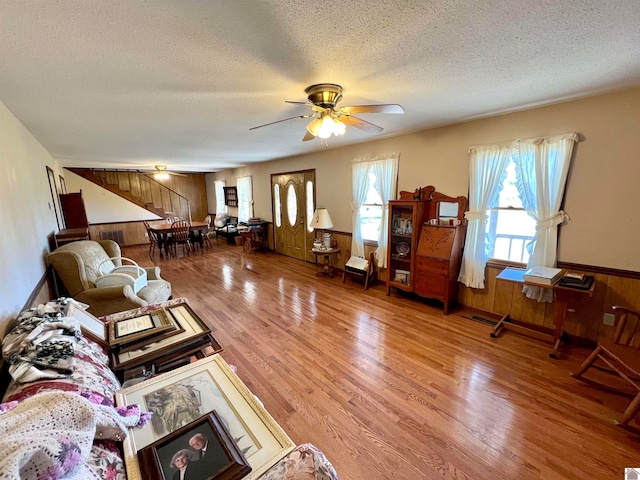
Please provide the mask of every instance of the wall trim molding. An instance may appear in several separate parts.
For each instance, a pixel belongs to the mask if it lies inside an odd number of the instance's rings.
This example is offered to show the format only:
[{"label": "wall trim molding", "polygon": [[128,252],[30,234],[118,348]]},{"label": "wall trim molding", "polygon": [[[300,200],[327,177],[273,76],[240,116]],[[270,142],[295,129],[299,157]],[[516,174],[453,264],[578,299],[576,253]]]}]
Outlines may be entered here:
[{"label": "wall trim molding", "polygon": [[583,271],[588,273],[601,274],[612,276],[629,278],[640,279],[640,272],[597,266],[579,264],[567,262],[561,262],[557,262],[558,268]]}]

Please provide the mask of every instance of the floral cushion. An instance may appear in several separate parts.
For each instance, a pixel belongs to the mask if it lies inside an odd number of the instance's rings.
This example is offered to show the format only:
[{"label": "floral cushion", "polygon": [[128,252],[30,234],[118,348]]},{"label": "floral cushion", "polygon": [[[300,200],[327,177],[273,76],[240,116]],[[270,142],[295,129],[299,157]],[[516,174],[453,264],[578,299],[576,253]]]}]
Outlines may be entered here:
[{"label": "floral cushion", "polygon": [[337,474],[331,463],[330,463],[322,452],[310,443],[305,443],[297,447],[277,463],[262,476],[259,480],[338,480]]}]

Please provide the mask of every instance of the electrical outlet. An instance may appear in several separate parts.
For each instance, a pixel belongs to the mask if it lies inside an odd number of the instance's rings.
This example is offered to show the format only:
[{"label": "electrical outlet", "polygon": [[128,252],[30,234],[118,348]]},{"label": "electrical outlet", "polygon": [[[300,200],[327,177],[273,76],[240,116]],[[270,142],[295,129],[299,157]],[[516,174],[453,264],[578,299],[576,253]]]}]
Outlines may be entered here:
[{"label": "electrical outlet", "polygon": [[145,237],[148,237],[148,233],[146,231],[144,234]]},{"label": "electrical outlet", "polygon": [[603,324],[609,326],[613,326],[615,322],[615,315],[610,313],[605,313],[604,315]]}]

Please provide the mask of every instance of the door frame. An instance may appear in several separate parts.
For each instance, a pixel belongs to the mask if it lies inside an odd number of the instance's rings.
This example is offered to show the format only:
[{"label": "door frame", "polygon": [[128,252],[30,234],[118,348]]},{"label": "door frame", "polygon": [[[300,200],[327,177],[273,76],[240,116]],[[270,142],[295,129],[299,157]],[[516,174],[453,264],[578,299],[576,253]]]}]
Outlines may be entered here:
[{"label": "door frame", "polygon": [[[307,225],[310,220],[307,216],[307,192],[306,185],[309,180],[313,185],[313,200],[313,210],[317,209],[316,198],[316,169],[306,169],[293,171],[273,173],[270,176],[270,185],[272,209],[273,227],[274,251],[287,255],[283,252],[278,240],[277,214],[276,209],[274,193],[274,181],[276,177],[296,175],[302,175],[304,180],[302,189],[303,195],[302,202],[298,199],[299,208],[302,208],[304,224],[304,247],[303,245],[304,256],[303,260],[316,264],[316,257],[311,251],[316,232],[308,232]],[[284,215],[284,204],[283,199],[286,199],[284,188],[284,183],[276,182],[281,186],[280,207],[280,221],[281,227],[287,220]]]}]

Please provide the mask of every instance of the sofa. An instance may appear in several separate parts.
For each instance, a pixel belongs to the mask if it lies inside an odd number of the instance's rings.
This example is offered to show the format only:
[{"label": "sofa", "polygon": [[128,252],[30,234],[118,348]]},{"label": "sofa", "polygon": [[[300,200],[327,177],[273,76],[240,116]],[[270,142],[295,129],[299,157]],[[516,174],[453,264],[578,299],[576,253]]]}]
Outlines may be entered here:
[{"label": "sofa", "polygon": [[[149,419],[136,405],[115,407],[114,396],[121,386],[115,374],[109,367],[108,351],[83,335],[76,319],[65,316],[65,299],[24,311],[11,326],[3,342],[3,356],[10,366],[11,373],[23,381],[11,380],[0,404],[0,431],[4,432],[0,442],[0,478],[38,479],[42,478],[99,479],[127,480],[127,474],[123,458],[123,442],[130,427],[142,424]],[[291,451],[262,475],[259,480],[339,480],[335,470],[322,452],[311,444],[303,443]],[[50,349],[43,348],[45,355],[40,358],[29,357],[30,345],[46,346],[47,342],[73,344],[73,355],[50,354]],[[137,309],[138,312],[148,312],[158,307],[153,305]],[[177,299],[171,302],[187,302],[187,299]]]},{"label": "sofa", "polygon": [[[98,287],[96,283],[101,275],[101,268],[105,271],[122,266],[121,260],[116,260],[121,257],[120,245],[111,240],[94,241],[90,239],[66,244],[58,248],[48,256],[48,261],[55,271],[62,282],[69,296],[82,303],[89,305],[88,311],[97,317],[152,304],[157,304],[167,300],[171,297],[171,284],[160,277],[160,267],[148,267],[143,269],[147,278],[146,285],[137,292],[129,284]],[[107,262],[108,268],[101,267],[102,262]]]}]

